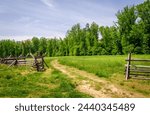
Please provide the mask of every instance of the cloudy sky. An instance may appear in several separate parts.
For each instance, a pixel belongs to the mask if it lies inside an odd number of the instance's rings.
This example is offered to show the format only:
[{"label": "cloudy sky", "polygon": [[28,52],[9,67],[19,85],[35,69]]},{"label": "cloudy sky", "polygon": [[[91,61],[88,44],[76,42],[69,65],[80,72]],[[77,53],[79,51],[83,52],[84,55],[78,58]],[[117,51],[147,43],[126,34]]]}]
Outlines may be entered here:
[{"label": "cloudy sky", "polygon": [[79,23],[83,26],[87,23],[92,23],[93,21],[102,26],[109,26],[113,25],[113,21],[117,21],[115,15],[117,11],[123,9],[126,5],[130,5],[142,3],[145,0],[0,0],[0,39],[6,39],[6,38],[18,40],[29,39],[33,37],[33,36],[42,37],[64,37],[68,29],[70,29],[74,24]]}]

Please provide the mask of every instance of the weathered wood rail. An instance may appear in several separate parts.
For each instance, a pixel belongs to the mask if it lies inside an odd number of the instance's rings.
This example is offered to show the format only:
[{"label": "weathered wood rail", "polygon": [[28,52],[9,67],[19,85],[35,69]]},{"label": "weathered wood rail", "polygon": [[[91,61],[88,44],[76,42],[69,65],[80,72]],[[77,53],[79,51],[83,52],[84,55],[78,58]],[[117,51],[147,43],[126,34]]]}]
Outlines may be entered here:
[{"label": "weathered wood rail", "polygon": [[[128,59],[126,59],[127,63],[125,66],[125,76],[126,80],[131,79],[129,78],[137,79],[141,79],[150,80],[150,63],[150,59],[132,59],[131,57],[131,53],[128,54]],[[144,62],[149,63],[149,65],[135,65],[131,63],[133,62]]]},{"label": "weathered wood rail", "polygon": [[[26,54],[28,55],[24,57],[22,56],[16,57],[12,57],[10,56],[6,58],[0,58],[0,63],[5,64],[9,65],[8,66],[8,68],[12,66],[28,65],[32,66],[34,68],[38,71],[44,71],[45,70],[44,66],[45,64],[48,68],[48,66],[44,60],[44,56],[35,56],[31,53],[28,53],[30,54]],[[31,56],[32,59],[28,60],[25,59],[29,56]]]},{"label": "weathered wood rail", "polygon": [[44,71],[45,70],[44,67],[45,64],[48,68],[48,66],[44,60],[44,56],[35,56],[34,58],[34,62],[32,66],[34,69],[35,67],[37,71]]},{"label": "weathered wood rail", "polygon": [[2,58],[1,60],[1,63],[5,64],[9,64],[9,66],[16,65],[21,65],[26,64],[26,62],[25,57],[10,57],[6,58]]}]

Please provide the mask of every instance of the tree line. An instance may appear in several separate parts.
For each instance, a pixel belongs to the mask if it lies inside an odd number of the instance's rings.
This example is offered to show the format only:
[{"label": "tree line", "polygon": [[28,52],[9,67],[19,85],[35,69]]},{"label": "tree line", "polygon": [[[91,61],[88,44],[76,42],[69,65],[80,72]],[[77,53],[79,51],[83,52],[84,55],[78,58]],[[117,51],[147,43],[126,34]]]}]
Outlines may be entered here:
[{"label": "tree line", "polygon": [[100,26],[94,22],[91,24],[87,23],[84,28],[81,28],[80,24],[79,23],[75,25],[70,29],[68,30],[66,35],[65,38],[43,38],[45,37],[40,38],[34,37],[30,40],[20,41],[11,40],[7,39],[3,40],[0,40],[0,57],[6,57],[10,55],[14,56],[18,56],[21,54],[25,56],[26,55],[31,52],[31,53],[35,54],[39,52],[48,56],[74,56],[97,55],[115,55],[120,54],[120,55],[129,53],[130,52],[137,54],[150,54],[150,1],[148,0],[143,3],[135,6],[127,6],[122,10],[118,11],[116,15],[117,19],[117,22],[114,22],[114,25],[109,27],[107,26]]}]

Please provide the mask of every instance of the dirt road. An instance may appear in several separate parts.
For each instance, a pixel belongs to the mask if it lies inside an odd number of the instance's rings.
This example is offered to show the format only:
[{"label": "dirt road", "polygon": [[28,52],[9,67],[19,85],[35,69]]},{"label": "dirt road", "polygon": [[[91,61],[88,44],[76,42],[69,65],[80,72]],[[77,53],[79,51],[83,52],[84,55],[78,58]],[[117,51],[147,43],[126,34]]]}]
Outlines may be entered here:
[{"label": "dirt road", "polygon": [[101,98],[116,97],[145,97],[140,94],[136,94],[128,91],[126,91],[123,89],[119,88],[119,86],[117,86],[108,81],[88,72],[80,70],[79,69],[64,65],[60,64],[57,60],[53,60],[51,63],[54,68],[60,71],[64,74],[65,74],[72,79],[72,82],[76,84],[76,89],[81,92],[91,95],[93,97],[98,98],[103,97]]}]

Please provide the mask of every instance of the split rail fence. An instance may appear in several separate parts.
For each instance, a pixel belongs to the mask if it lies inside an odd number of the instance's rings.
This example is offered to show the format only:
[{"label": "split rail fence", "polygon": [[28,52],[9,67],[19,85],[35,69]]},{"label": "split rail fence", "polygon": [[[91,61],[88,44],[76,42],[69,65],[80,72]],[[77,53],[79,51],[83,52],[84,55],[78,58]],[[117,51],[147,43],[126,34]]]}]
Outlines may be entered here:
[{"label": "split rail fence", "polygon": [[[131,79],[129,78],[137,79],[141,79],[150,80],[150,59],[137,59],[131,58],[131,53],[128,54],[128,59],[126,59],[127,63],[125,66],[125,74],[126,80]],[[135,65],[135,63],[142,63],[142,65]],[[134,65],[133,63],[134,61]]]},{"label": "split rail fence", "polygon": [[[31,53],[28,53],[30,54],[26,54],[28,55],[24,57],[22,56],[16,57],[12,57],[10,56],[5,58],[1,58],[0,61],[1,64],[7,64],[8,66],[8,68],[12,66],[28,65],[32,66],[34,68],[38,71],[44,71],[45,69],[44,65],[46,65],[48,68],[48,66],[45,61],[44,58],[44,56],[35,56]],[[29,55],[31,58],[31,59],[26,60],[26,59]]]}]

